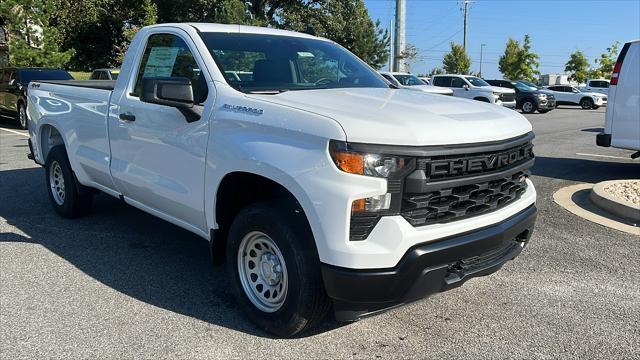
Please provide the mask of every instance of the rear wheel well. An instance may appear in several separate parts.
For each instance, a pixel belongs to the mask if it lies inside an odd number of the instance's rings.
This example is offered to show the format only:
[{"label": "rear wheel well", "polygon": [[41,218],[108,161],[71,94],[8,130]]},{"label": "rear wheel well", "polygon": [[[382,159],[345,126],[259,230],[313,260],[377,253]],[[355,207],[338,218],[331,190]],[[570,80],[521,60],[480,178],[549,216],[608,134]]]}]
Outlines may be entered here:
[{"label": "rear wheel well", "polygon": [[64,142],[62,137],[56,128],[50,125],[43,125],[40,131],[40,149],[42,156],[42,161],[45,163],[50,150],[54,147],[60,145],[64,146]]},{"label": "rear wheel well", "polygon": [[244,172],[234,172],[226,175],[221,181],[216,194],[215,210],[216,222],[219,229],[211,231],[211,253],[214,264],[220,264],[224,261],[226,244],[229,227],[238,213],[243,209],[253,203],[272,200],[285,200],[285,204],[290,204],[292,210],[304,212],[293,194],[280,184],[263,176]]}]

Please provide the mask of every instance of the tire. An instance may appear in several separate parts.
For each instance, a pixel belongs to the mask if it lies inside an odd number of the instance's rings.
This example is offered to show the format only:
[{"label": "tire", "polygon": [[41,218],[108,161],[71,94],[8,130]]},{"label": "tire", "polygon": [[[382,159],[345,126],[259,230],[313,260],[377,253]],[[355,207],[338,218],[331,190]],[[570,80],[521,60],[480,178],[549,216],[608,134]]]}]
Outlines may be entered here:
[{"label": "tire", "polygon": [[596,105],[592,106],[592,110],[593,108],[594,110],[600,108],[600,106]]},{"label": "tire", "polygon": [[49,198],[53,208],[62,218],[74,218],[85,214],[90,210],[93,198],[93,193],[90,189],[79,184],[71,168],[64,146],[55,146],[50,150],[45,163],[45,175]]},{"label": "tire", "polygon": [[322,280],[320,263],[313,237],[302,211],[297,210],[290,202],[277,200],[253,204],[240,211],[230,227],[227,250],[227,270],[230,274],[232,290],[241,307],[251,320],[265,330],[280,337],[291,337],[314,326],[325,318],[331,304],[325,292]]},{"label": "tire", "polygon": [[592,99],[588,98],[584,98],[580,100],[580,105],[584,110],[591,109],[594,105],[594,103]]},{"label": "tire", "polygon": [[537,109],[537,104],[533,101],[528,99],[524,101],[523,102],[521,105],[522,112],[528,114],[534,113]]},{"label": "tire", "polygon": [[17,124],[20,129],[24,130],[28,129],[28,122],[27,118],[26,109],[23,103],[21,101],[17,106],[17,113],[16,118]]}]

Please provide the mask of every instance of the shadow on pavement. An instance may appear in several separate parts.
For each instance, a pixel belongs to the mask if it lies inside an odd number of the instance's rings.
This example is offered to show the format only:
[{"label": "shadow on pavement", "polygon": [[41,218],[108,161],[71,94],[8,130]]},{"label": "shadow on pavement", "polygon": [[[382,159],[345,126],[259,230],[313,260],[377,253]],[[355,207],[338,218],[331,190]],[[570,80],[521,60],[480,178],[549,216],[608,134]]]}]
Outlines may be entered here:
[{"label": "shadow on pavement", "polygon": [[[4,171],[0,171],[0,190],[3,194],[3,199],[0,203],[0,216],[24,234],[10,232],[0,233],[0,242],[29,242],[41,245],[72,264],[83,272],[100,282],[122,293],[149,304],[211,323],[258,336],[271,337],[244,317],[228,288],[225,267],[212,267],[207,241],[185,230],[129,206],[105,194],[96,195],[93,211],[85,217],[72,220],[59,218],[51,209],[44,184],[44,174],[42,168],[31,168]],[[303,334],[304,338],[341,326],[330,319],[324,325],[312,332]]]},{"label": "shadow on pavement", "polygon": [[533,175],[579,182],[594,183],[608,180],[640,178],[640,162],[632,163],[628,163],[609,161],[602,161],[586,159],[564,158],[536,157],[535,164],[531,171]]},{"label": "shadow on pavement", "polygon": [[604,131],[604,128],[602,127],[596,127],[594,128],[587,128],[581,129],[581,131],[586,132],[600,133]]}]

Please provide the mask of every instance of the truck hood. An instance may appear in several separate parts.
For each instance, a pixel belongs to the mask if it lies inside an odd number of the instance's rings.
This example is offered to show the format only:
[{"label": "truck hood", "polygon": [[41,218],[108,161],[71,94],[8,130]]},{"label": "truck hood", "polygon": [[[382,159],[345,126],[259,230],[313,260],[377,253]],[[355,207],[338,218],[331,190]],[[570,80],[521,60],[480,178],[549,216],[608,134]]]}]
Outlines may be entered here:
[{"label": "truck hood", "polygon": [[417,90],[422,91],[427,93],[440,94],[448,95],[453,94],[453,90],[450,89],[445,87],[441,87],[428,85],[416,85],[412,86],[407,86],[403,87],[403,88],[411,90]]},{"label": "truck hood", "polygon": [[501,87],[493,86],[478,86],[474,88],[489,92],[493,92],[503,94],[503,93],[507,94],[511,94],[515,93],[515,90],[513,89]]},{"label": "truck hood", "polygon": [[414,146],[431,145],[464,144],[501,140],[519,136],[531,131],[531,124],[519,113],[501,106],[476,101],[401,89],[369,88],[349,88],[342,89],[290,91],[275,95],[247,95],[251,98],[314,113],[328,117],[338,122],[344,130],[348,141],[365,143]]}]

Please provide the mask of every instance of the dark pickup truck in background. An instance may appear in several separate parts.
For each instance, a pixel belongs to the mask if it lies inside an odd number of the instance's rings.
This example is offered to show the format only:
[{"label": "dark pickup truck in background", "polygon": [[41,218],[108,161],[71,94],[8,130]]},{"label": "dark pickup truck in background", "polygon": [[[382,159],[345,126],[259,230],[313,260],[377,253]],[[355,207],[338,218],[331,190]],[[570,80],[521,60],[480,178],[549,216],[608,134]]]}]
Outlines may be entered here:
[{"label": "dark pickup truck in background", "polygon": [[556,108],[556,103],[554,95],[550,91],[541,90],[524,81],[496,80],[484,80],[492,86],[510,88],[516,90],[516,108],[522,110],[523,113],[534,113],[536,110],[541,113],[545,113]]},{"label": "dark pickup truck in background", "polygon": [[74,78],[66,71],[59,69],[35,68],[0,68],[0,114],[10,116],[15,118],[18,126],[22,129],[27,129],[28,124],[26,114],[26,91],[28,83],[35,80],[70,80]]}]

